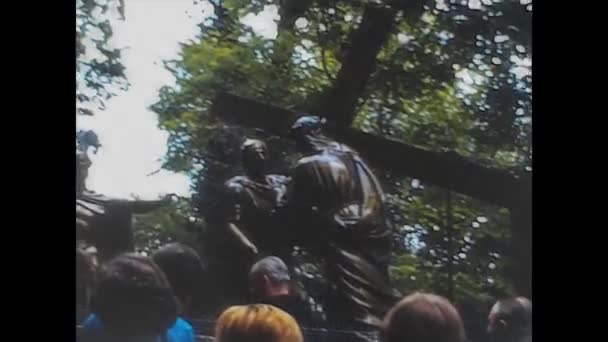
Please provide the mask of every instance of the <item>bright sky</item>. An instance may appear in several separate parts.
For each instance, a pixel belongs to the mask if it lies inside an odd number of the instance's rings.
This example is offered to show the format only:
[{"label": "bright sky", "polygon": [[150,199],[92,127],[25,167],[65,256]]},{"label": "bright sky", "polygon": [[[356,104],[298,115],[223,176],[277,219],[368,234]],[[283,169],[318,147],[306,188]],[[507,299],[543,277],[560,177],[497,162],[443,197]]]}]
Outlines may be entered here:
[{"label": "bright sky", "polygon": [[[93,164],[89,171],[88,188],[97,192],[112,196],[125,197],[136,195],[145,199],[155,199],[166,193],[189,194],[189,179],[184,175],[163,170],[153,175],[149,174],[160,169],[166,150],[167,133],[159,129],[157,115],[146,108],[157,101],[158,89],[174,81],[172,75],[162,67],[162,60],[175,58],[179,50],[179,43],[194,39],[199,30],[197,26],[208,15],[212,13],[212,6],[206,0],[195,5],[193,0],[127,0],[125,4],[126,21],[118,21],[113,24],[114,35],[112,44],[116,47],[128,47],[123,53],[123,61],[131,88],[126,92],[120,93],[106,103],[107,107],[105,111],[96,111],[95,117],[78,117],[78,129],[94,129],[103,145],[96,155],[91,155]],[[257,33],[268,38],[276,38],[277,8],[268,5],[264,12],[243,18],[243,22],[252,26]]]},{"label": "bright sky", "polygon": [[87,185],[92,190],[111,196],[128,197],[133,194],[148,199],[156,198],[163,194],[172,192],[182,195],[189,194],[189,181],[186,176],[169,172],[164,170],[151,176],[146,176],[161,167],[161,159],[165,154],[168,134],[158,128],[157,115],[146,108],[156,101],[159,88],[174,81],[172,75],[162,67],[162,60],[176,57],[179,49],[178,43],[193,39],[198,30],[197,25],[204,15],[202,6],[194,6],[192,0],[130,0],[125,2],[126,20],[114,22],[114,47],[129,47],[123,53],[123,63],[126,67],[126,73],[131,86],[127,92],[121,93],[107,102],[106,111],[97,111],[95,117],[78,117],[78,128],[95,129],[103,146],[96,155],[91,156],[93,161]]}]

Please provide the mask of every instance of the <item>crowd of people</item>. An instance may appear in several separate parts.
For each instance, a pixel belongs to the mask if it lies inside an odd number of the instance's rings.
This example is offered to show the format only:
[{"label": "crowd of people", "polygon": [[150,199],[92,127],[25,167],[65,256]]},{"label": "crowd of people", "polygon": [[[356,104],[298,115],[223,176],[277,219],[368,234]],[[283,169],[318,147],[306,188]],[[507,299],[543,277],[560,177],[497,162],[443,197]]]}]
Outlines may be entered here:
[{"label": "crowd of people", "polygon": [[[263,258],[252,266],[248,276],[252,299],[251,303],[223,308],[216,321],[214,331],[195,331],[189,321],[192,299],[200,292],[204,292],[206,280],[203,263],[195,249],[180,243],[171,243],[154,252],[150,257],[135,253],[123,253],[98,265],[92,255],[77,248],[77,288],[76,315],[80,325],[78,339],[83,342],[136,341],[195,342],[197,335],[215,336],[215,342],[303,342],[308,340],[303,332],[312,318],[304,300],[300,297],[291,277],[288,267],[280,258],[273,256]],[[389,310],[379,327],[380,342],[462,342],[467,341],[462,319],[457,309],[445,298],[431,293],[414,293],[404,297]],[[499,342],[531,342],[532,320],[532,305],[529,299],[517,297],[498,301],[491,309],[488,318],[488,341]]]}]

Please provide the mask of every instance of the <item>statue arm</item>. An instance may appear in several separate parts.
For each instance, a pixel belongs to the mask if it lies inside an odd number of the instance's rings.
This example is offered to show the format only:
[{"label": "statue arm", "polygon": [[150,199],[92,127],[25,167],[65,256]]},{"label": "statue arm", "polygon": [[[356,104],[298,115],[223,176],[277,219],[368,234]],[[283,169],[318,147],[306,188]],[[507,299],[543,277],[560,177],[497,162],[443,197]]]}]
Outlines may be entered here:
[{"label": "statue arm", "polygon": [[239,199],[244,189],[243,189],[242,185],[234,181],[228,181],[226,184],[226,200],[228,204],[224,213],[226,220],[226,228],[230,235],[243,247],[254,255],[258,253],[258,248],[247,236],[243,230],[238,226],[241,218],[241,208],[239,203]]},{"label": "statue arm", "polygon": [[239,243],[241,245],[251,252],[253,255],[258,254],[258,249],[256,245],[250,240],[247,237],[237,226],[237,225],[231,222],[227,222],[227,228],[228,230],[231,234]]}]

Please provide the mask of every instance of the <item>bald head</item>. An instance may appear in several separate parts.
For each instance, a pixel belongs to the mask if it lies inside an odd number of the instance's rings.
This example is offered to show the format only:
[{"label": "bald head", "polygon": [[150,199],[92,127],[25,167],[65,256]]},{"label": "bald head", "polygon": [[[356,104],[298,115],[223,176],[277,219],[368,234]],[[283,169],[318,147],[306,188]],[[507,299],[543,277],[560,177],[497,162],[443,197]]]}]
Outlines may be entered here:
[{"label": "bald head", "polygon": [[488,319],[488,333],[498,341],[509,340],[521,336],[530,335],[532,327],[532,302],[528,299],[524,297],[517,297],[499,301],[491,309]]},{"label": "bald head", "polygon": [[384,342],[463,342],[465,339],[465,333],[461,317],[455,307],[446,299],[437,295],[422,293],[415,293],[404,298],[393,307],[386,316],[382,325],[382,334]]}]

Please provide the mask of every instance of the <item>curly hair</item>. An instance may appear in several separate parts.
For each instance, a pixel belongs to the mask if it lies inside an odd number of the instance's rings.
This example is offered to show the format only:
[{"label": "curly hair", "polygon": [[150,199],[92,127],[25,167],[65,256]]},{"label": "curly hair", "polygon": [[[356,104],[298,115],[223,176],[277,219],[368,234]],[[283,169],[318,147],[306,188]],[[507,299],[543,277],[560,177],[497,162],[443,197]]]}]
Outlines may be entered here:
[{"label": "curly hair", "polygon": [[384,342],[464,342],[466,338],[462,320],[456,308],[446,299],[437,295],[424,293],[414,293],[404,298],[393,307],[386,316],[382,324],[382,336]]},{"label": "curly hair", "polygon": [[299,326],[295,319],[291,315],[280,309],[270,305],[254,304],[255,305],[233,306],[225,310],[220,316],[216,324],[215,330],[216,342],[303,342],[303,336]]},{"label": "curly hair", "polygon": [[128,337],[142,335],[162,334],[175,323],[178,313],[178,303],[170,285],[161,269],[149,258],[134,253],[126,253],[117,256],[102,265],[97,278],[97,288],[92,300],[92,308],[108,331],[118,336]]}]

